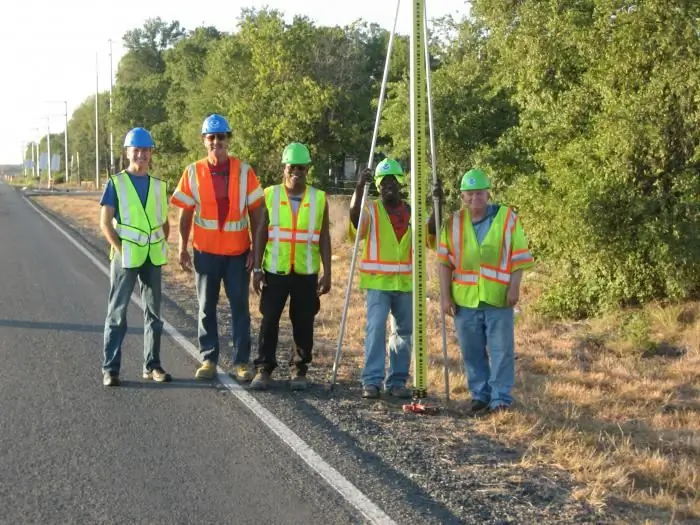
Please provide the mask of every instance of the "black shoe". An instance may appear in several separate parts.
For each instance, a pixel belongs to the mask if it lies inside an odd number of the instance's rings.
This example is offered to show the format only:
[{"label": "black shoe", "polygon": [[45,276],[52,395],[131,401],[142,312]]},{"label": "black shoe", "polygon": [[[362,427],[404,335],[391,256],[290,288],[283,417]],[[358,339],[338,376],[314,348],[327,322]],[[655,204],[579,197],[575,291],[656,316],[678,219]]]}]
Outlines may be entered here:
[{"label": "black shoe", "polygon": [[489,404],[480,400],[473,400],[471,404],[470,413],[470,415],[476,415],[481,412],[488,408]]},{"label": "black shoe", "polygon": [[120,385],[119,374],[117,373],[105,371],[103,374],[103,385],[107,387],[116,387]]},{"label": "black shoe", "polygon": [[489,409],[489,414],[497,414],[502,413],[509,412],[511,411],[511,407],[505,404],[501,404]]},{"label": "black shoe", "polygon": [[362,397],[366,399],[376,399],[380,397],[380,391],[379,387],[372,385],[368,385],[363,387],[362,392]]}]

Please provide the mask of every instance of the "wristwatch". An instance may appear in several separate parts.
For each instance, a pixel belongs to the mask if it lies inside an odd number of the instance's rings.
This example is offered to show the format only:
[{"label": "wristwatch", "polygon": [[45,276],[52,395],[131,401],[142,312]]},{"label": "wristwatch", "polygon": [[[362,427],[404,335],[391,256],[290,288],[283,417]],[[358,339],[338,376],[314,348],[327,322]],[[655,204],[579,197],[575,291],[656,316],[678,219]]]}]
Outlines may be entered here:
[{"label": "wristwatch", "polygon": [[259,273],[263,273],[263,269],[261,268],[253,268],[252,272],[257,274]]}]

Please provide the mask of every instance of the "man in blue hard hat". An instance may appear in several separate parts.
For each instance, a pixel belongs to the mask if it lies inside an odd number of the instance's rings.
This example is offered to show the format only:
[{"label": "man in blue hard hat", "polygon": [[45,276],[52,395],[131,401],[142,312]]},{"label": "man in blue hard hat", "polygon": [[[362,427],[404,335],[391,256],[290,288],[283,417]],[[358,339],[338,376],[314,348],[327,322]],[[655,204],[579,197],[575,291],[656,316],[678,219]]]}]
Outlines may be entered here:
[{"label": "man in blue hard hat", "polygon": [[167,263],[168,257],[167,241],[169,233],[167,187],[165,182],[148,174],[148,170],[154,145],[152,137],[146,129],[138,127],[129,131],[125,137],[124,146],[129,164],[127,169],[109,177],[100,203],[101,207],[100,227],[111,248],[110,289],[104,335],[103,386],[119,386],[122,343],[127,329],[127,315],[128,305],[135,285],[138,279],[144,310],[144,351],[143,378],[159,382],[171,382],[171,377],[161,366],[160,358],[161,338],[163,323],[160,317],[161,297],[161,267]]},{"label": "man in blue hard hat", "polygon": [[[220,354],[217,317],[217,307],[222,281],[231,308],[234,349],[232,360],[234,368],[233,375],[239,381],[249,381],[253,378],[249,368],[251,338],[250,332],[249,294],[250,272],[252,268],[251,234],[261,222],[264,206],[263,191],[253,169],[242,160],[227,153],[232,128],[223,116],[213,113],[204,120],[201,133],[207,156],[189,165],[185,170],[171,199],[172,204],[181,208],[179,222],[179,261],[183,270],[190,271],[194,268],[196,289],[199,306],[198,321],[198,338],[202,364],[195,373],[196,379],[214,379]],[[188,247],[191,230],[192,236],[193,258],[189,254]]]}]

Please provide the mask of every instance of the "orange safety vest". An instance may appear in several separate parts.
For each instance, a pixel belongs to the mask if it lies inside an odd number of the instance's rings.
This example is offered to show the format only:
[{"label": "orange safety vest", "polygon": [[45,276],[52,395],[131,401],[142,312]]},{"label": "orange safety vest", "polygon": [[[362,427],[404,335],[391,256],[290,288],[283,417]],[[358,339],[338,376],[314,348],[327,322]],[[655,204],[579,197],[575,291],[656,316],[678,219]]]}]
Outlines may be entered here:
[{"label": "orange safety vest", "polygon": [[[218,210],[212,177],[206,157],[188,166],[189,184],[191,196],[186,194],[179,189],[174,193],[173,198],[189,206],[195,206],[193,233],[193,247],[202,252],[223,255],[241,255],[250,249],[250,239],[248,217],[248,179],[249,165],[234,157],[230,157],[228,193],[230,205],[223,227],[219,227]],[[260,198],[263,190],[258,188]]]}]

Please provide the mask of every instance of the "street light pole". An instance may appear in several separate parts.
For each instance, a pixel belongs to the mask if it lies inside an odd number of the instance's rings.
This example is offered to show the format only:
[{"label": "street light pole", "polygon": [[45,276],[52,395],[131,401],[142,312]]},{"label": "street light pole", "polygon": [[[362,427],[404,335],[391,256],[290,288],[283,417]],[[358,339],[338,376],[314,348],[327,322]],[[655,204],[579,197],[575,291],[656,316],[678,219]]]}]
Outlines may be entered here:
[{"label": "street light pole", "polygon": [[23,141],[21,142],[22,152],[22,163],[24,178],[26,179],[27,175],[26,158],[26,147],[27,143]]},{"label": "street light pole", "polygon": [[47,121],[47,180],[48,178],[47,185],[47,189],[51,189],[52,184],[51,183],[51,159],[50,136],[50,117],[46,117]]},{"label": "street light pole", "polygon": [[96,157],[95,161],[96,165],[95,184],[96,184],[95,191],[99,190],[100,174],[99,172],[100,168],[99,153],[99,112],[98,108],[99,104],[99,74],[98,70],[99,66],[99,54],[96,52],[96,81],[95,104],[95,153]]},{"label": "street light pole", "polygon": [[50,104],[58,104],[60,103],[64,105],[65,129],[64,134],[64,157],[65,179],[65,183],[69,183],[68,158],[68,121],[67,100],[61,101],[49,101],[45,103]]},{"label": "street light pole", "polygon": [[65,122],[64,141],[64,156],[65,178],[65,184],[69,183],[69,178],[68,155],[68,118],[67,101],[64,101]]},{"label": "street light pole", "polygon": [[113,40],[109,39],[109,47],[110,69],[110,79],[109,102],[110,126],[110,173],[114,173],[115,169],[114,162],[113,139],[112,105],[113,78],[112,57],[112,41]]}]

